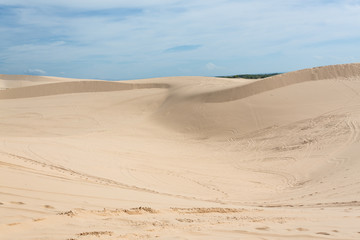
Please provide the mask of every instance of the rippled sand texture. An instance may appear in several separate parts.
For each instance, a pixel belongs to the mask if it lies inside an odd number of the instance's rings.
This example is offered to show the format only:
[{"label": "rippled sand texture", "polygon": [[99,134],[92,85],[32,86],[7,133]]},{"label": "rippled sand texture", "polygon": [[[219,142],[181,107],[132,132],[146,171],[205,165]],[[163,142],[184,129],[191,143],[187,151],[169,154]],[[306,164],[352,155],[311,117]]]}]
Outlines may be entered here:
[{"label": "rippled sand texture", "polygon": [[360,64],[347,64],[301,70],[261,80],[227,79],[204,77],[175,77],[116,82],[45,77],[0,75],[0,235],[2,240],[15,239],[81,240],[86,239],[297,239],[360,239],[360,94]]}]

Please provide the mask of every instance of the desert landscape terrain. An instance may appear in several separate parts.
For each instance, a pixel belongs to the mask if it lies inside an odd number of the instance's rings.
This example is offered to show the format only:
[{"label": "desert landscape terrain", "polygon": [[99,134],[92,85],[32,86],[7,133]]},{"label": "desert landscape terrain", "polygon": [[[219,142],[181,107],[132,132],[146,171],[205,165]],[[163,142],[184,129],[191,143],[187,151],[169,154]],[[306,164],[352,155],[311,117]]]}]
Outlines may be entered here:
[{"label": "desert landscape terrain", "polygon": [[0,75],[0,240],[13,240],[154,239],[337,239],[360,239],[360,63],[311,68],[283,74],[260,80],[233,79],[209,77],[172,77],[125,81],[106,81],[18,75]]}]

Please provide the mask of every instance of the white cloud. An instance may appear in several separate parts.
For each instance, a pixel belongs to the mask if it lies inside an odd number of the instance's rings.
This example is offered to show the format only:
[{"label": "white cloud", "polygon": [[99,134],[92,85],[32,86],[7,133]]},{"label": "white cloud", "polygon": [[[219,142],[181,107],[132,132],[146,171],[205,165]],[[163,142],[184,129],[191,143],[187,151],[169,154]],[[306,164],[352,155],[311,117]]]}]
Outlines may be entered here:
[{"label": "white cloud", "polygon": [[206,68],[209,70],[214,70],[218,68],[219,67],[214,64],[210,62],[206,64]]},{"label": "white cloud", "polygon": [[27,75],[46,75],[46,72],[44,70],[38,69],[26,69],[28,70],[24,71],[24,74]]},{"label": "white cloud", "polygon": [[27,6],[33,7],[34,6],[54,6],[70,8],[91,9],[101,9],[119,7],[136,7],[151,6],[163,4],[168,4],[174,1],[169,0],[154,0],[150,1],[146,0],[100,0],[102,1],[96,0],[55,0],[51,1],[45,0],[29,0],[25,1],[21,0],[0,0],[0,4],[8,5]]}]

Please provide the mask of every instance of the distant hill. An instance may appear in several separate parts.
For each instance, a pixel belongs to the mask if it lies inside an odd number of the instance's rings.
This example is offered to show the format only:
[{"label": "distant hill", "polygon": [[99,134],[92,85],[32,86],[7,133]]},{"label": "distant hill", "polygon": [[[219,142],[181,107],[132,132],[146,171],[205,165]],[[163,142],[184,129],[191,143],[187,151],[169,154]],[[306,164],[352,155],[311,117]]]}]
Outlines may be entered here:
[{"label": "distant hill", "polygon": [[236,78],[253,79],[258,79],[265,78],[281,74],[282,73],[269,73],[267,74],[242,74],[238,75],[224,76],[220,76],[218,77],[225,78]]}]

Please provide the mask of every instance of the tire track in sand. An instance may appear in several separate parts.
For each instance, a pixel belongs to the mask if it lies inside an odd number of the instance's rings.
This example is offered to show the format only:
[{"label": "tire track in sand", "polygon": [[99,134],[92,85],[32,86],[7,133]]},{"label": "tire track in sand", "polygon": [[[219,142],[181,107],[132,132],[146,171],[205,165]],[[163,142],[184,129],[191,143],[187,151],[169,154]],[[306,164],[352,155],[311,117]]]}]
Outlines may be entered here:
[{"label": "tire track in sand", "polygon": [[[216,198],[216,200],[210,199],[206,199],[190,196],[186,196],[182,195],[156,191],[151,189],[140,187],[134,185],[130,185],[106,178],[92,175],[76,171],[62,166],[50,164],[42,162],[22,156],[10,153],[4,152],[0,152],[0,153],[9,157],[24,161],[25,162],[44,167],[48,168],[53,171],[56,171],[62,174],[68,174],[73,177],[67,178],[69,181],[73,178],[79,178],[86,182],[90,182],[90,183],[103,185],[116,187],[125,189],[135,191],[145,192],[153,194],[184,199],[189,200],[194,200],[207,202],[218,203],[224,203]],[[60,176],[49,175],[51,174],[45,174],[46,176],[53,177],[58,177]],[[60,178],[64,178],[62,175]]]}]

